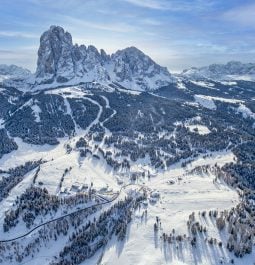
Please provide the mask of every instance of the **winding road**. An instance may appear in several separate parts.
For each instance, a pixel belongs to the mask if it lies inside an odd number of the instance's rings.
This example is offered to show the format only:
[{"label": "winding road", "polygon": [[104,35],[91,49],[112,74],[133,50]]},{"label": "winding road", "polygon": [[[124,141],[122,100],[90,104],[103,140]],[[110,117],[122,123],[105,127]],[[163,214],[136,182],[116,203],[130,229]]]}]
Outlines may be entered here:
[{"label": "winding road", "polygon": [[120,191],[114,196],[110,199],[106,201],[96,204],[80,209],[79,209],[75,211],[50,220],[35,227],[26,233],[17,237],[9,239],[0,240],[0,243],[4,243],[16,241],[16,240],[24,238],[29,235],[33,233],[36,230],[48,224],[56,221],[61,220],[67,217],[78,213],[92,208],[94,207],[98,207],[104,205],[109,204],[113,202],[118,199],[122,191],[129,186],[136,186],[140,187],[139,192],[141,189],[145,189],[145,186],[138,184],[134,184],[130,183],[121,187]]}]

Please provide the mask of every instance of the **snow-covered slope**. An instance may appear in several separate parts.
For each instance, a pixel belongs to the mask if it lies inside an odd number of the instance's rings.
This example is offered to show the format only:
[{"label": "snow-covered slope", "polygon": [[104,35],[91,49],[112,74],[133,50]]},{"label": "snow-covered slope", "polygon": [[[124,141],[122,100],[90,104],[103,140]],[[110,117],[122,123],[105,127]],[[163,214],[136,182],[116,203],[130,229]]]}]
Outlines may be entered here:
[{"label": "snow-covered slope", "polygon": [[83,45],[79,46],[77,44],[73,45],[71,34],[64,31],[64,29],[58,26],[51,26],[50,29],[43,33],[40,39],[40,45],[38,53],[37,69],[35,75],[35,84],[50,84],[54,82],[62,84],[72,80],[77,83],[82,81],[85,82],[97,81],[110,82],[117,82],[130,89],[143,90],[152,90],[168,84],[174,80],[166,68],[159,65],[137,48],[131,47],[118,51],[110,56],[103,50],[98,51],[96,47]]},{"label": "snow-covered slope", "polygon": [[[119,86],[103,86],[97,83],[64,86],[26,94],[4,86],[0,91],[0,119],[1,123],[0,160],[0,242],[0,262],[5,265],[34,264],[42,265],[46,264],[59,265],[68,264],[71,256],[74,265],[114,264],[166,264],[207,265],[234,264],[251,264],[254,259],[254,247],[246,249],[253,240],[253,231],[246,226],[236,225],[238,238],[242,235],[242,240],[236,243],[235,254],[239,247],[243,259],[235,257],[228,244],[232,242],[229,228],[234,215],[241,220],[233,211],[241,210],[243,198],[238,196],[238,190],[231,186],[233,175],[243,169],[238,186],[250,180],[253,186],[254,114],[253,101],[254,93],[247,85],[240,95],[232,86],[219,85],[215,82],[190,82],[182,80],[183,87],[165,87],[151,93],[129,90]],[[135,198],[140,194],[144,195],[137,208],[124,204],[123,199],[130,197]],[[226,215],[224,228],[220,230],[217,224],[222,214]],[[246,244],[247,233],[242,233],[245,228],[252,235]],[[171,95],[160,94],[160,90],[170,90]],[[93,233],[88,229],[109,227]],[[126,56],[120,53],[118,60],[125,62]],[[84,247],[88,245],[92,251],[87,255]],[[247,216],[253,226],[255,217]],[[192,231],[193,224],[202,231]],[[124,220],[117,219],[123,210]],[[187,225],[193,215],[192,226]],[[133,58],[134,66],[139,58]],[[114,212],[106,212],[113,206]],[[246,160],[244,165],[239,154]],[[1,151],[1,144],[6,149]]]},{"label": "snow-covered slope", "polygon": [[235,61],[231,61],[226,64],[214,64],[207,66],[199,68],[193,67],[189,69],[184,70],[181,75],[190,79],[207,79],[207,78],[215,80],[255,80],[255,65],[254,63],[250,63],[244,64],[240,62]]},{"label": "snow-covered slope", "polygon": [[[108,56],[103,50],[99,51],[93,46],[74,45],[70,34],[60,27],[53,26],[41,36],[36,74],[32,75],[13,71],[16,78],[5,79],[0,88],[0,263],[6,265],[30,264],[73,265],[87,265],[176,264],[189,265],[252,264],[255,259],[255,200],[254,196],[255,124],[255,82],[210,80],[204,77],[198,80],[177,76],[175,83],[169,72],[135,47],[126,48]],[[230,63],[224,71],[219,67],[210,67],[202,73],[214,72],[216,79],[222,74],[248,74],[239,63]],[[10,76],[11,68],[3,74]],[[26,94],[19,91],[26,89]]]}]

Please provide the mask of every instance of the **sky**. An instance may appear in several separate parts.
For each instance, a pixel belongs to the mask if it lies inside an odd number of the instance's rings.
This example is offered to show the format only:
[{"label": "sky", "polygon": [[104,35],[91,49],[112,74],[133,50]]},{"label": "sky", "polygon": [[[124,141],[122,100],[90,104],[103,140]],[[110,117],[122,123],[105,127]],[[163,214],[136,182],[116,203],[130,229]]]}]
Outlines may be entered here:
[{"label": "sky", "polygon": [[0,0],[0,63],[20,65],[35,72],[40,35],[52,25],[59,25],[72,34],[74,43],[89,45],[94,45],[99,49],[103,48],[108,54],[130,46],[135,46],[151,57],[155,61],[163,66],[167,66],[170,71],[177,72],[193,66],[198,67],[216,63],[225,63],[231,60],[238,60],[244,62],[255,62],[255,0],[250,0]]}]

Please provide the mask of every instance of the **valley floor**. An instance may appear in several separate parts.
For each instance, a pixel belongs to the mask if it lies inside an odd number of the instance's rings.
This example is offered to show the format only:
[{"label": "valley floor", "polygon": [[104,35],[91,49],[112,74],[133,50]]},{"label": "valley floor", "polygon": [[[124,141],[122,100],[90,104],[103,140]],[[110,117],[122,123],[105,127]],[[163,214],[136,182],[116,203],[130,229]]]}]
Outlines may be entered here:
[{"label": "valley floor", "polygon": [[[222,241],[226,241],[226,235],[217,231],[214,221],[208,217],[204,219],[198,213],[216,209],[220,211],[234,207],[239,201],[237,193],[220,180],[216,180],[213,174],[202,174],[190,173],[191,170],[198,166],[214,164],[222,165],[233,160],[234,156],[231,152],[216,152],[206,158],[198,157],[184,168],[178,163],[174,165],[166,172],[159,172],[139,179],[136,184],[144,186],[150,195],[148,200],[135,213],[124,242],[117,242],[113,239],[91,259],[83,263],[84,265],[101,264],[126,264],[212,264],[228,264],[233,257],[225,248],[212,247],[205,243],[202,237],[194,250],[187,241],[172,245],[162,241],[162,232],[169,233],[174,229],[176,234],[188,235],[187,224],[188,217],[193,211],[200,222],[208,227],[208,236],[215,238]],[[64,143],[55,148],[47,147],[29,147],[29,152],[25,151],[27,147],[25,143],[19,142],[21,148],[16,152],[15,157],[11,154],[4,157],[2,161],[2,167],[8,167],[12,163],[18,163],[25,159],[30,160],[29,153],[35,159],[49,159],[48,163],[42,164],[38,178],[49,191],[54,194],[58,192],[58,183],[65,168],[72,166],[72,171],[66,175],[63,185],[66,189],[70,189],[74,184],[93,184],[98,193],[103,195],[107,189],[108,194],[118,192],[122,186],[118,184],[118,177],[103,163],[92,157],[81,161],[77,153],[65,154]],[[22,182],[11,191],[8,198],[2,201],[0,206],[3,210],[0,215],[1,229],[1,239],[11,238],[26,232],[26,228],[20,224],[12,232],[4,233],[2,227],[4,211],[12,205],[16,197],[31,185],[35,169],[29,172]],[[41,249],[36,260],[36,264],[48,264],[52,256],[57,255],[62,243],[60,239],[57,244]],[[247,260],[247,264],[252,264],[251,260],[255,258],[254,256],[247,256],[242,259],[236,259],[235,264],[243,264],[243,260]],[[162,226],[156,233],[153,228],[157,216],[160,220]],[[143,164],[137,164],[132,167],[137,170],[148,168]],[[123,177],[122,185],[130,183],[129,177]],[[25,264],[34,264],[35,259],[26,259]],[[127,195],[136,185],[124,191]]]},{"label": "valley floor", "polygon": [[[142,189],[146,191],[148,197],[134,213],[124,241],[118,241],[115,236],[91,258],[81,264],[86,265],[129,265],[133,264],[140,265],[146,264],[151,265],[172,264],[177,265],[207,265],[230,264],[233,258],[235,264],[244,264],[251,265],[255,259],[255,254],[246,255],[241,259],[236,257],[225,248],[228,236],[225,230],[219,232],[214,219],[210,215],[202,216],[202,212],[229,210],[237,205],[240,201],[237,191],[227,185],[211,171],[198,171],[194,169],[205,166],[222,166],[230,162],[235,162],[235,155],[230,151],[212,152],[198,156],[191,161],[183,160],[171,166],[165,171],[150,167],[146,157],[142,160],[135,162],[130,161],[130,169],[114,171],[101,156],[94,156],[95,142],[88,140],[89,147],[93,151],[85,157],[81,156],[76,144],[80,137],[86,135],[92,126],[100,123],[104,129],[106,136],[109,131],[99,121],[102,114],[102,106],[95,100],[87,99],[99,107],[99,111],[95,120],[90,124],[86,130],[81,130],[75,123],[75,133],[74,137],[58,139],[60,144],[53,146],[47,145],[39,146],[25,143],[19,138],[14,138],[19,148],[3,156],[0,160],[0,169],[4,171],[22,165],[26,162],[42,160],[42,164],[29,172],[23,178],[8,194],[0,203],[0,240],[10,239],[24,235],[36,226],[43,225],[48,221],[80,209],[91,206],[92,201],[85,205],[77,205],[74,209],[62,207],[55,212],[36,219],[32,227],[27,227],[22,220],[13,228],[5,233],[3,228],[5,213],[13,207],[16,201],[32,184],[48,190],[49,194],[64,197],[72,196],[89,188],[94,190],[95,201],[110,201],[109,204],[102,204],[102,208],[87,218],[89,219],[98,218],[99,214],[109,209],[113,204]],[[43,244],[35,257],[25,257],[22,263],[5,261],[1,264],[27,264],[48,265],[59,253],[68,242],[68,238],[73,230],[68,235],[60,237],[56,241],[50,240],[45,247]],[[196,246],[191,246],[190,241],[191,235],[186,223],[194,212],[195,220],[207,229],[206,234],[199,234]],[[163,240],[163,233],[178,235],[185,239],[180,242],[168,243]],[[210,133],[207,127],[200,125],[187,125],[190,131],[194,131],[202,135]],[[28,244],[38,236],[36,230],[20,240],[23,244]],[[208,243],[210,237],[223,244],[222,248],[218,244],[212,245]],[[86,93],[74,88],[74,92],[83,97]],[[199,97],[199,104],[204,104],[207,99]],[[105,151],[104,141],[97,144]],[[48,92],[51,93],[62,93],[61,89]],[[109,103],[106,97],[104,99],[108,108]],[[116,113],[115,109],[109,118],[113,117]],[[67,110],[72,114],[67,105]],[[155,230],[155,222],[158,226]],[[5,175],[0,174],[0,178]]]}]

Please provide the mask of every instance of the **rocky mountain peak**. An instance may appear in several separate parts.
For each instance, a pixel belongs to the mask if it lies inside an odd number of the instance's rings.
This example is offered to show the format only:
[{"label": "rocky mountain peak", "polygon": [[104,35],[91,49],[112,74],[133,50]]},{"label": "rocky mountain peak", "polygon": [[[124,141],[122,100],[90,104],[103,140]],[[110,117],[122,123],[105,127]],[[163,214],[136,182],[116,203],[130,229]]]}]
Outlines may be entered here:
[{"label": "rocky mountain peak", "polygon": [[64,83],[73,80],[88,82],[94,81],[117,82],[130,89],[149,90],[157,89],[161,86],[166,85],[172,82],[172,77],[166,68],[162,67],[153,61],[151,58],[135,47],[130,47],[118,51],[110,56],[102,49],[99,51],[95,46],[91,45],[87,46],[83,45],[72,44],[72,36],[61,27],[57,26],[51,26],[50,29],[43,33],[40,39],[40,46],[38,52],[37,68],[35,76],[36,84]]},{"label": "rocky mountain peak", "polygon": [[73,77],[73,69],[74,67],[72,59],[73,44],[72,43],[72,37],[70,33],[64,31],[64,29],[58,26],[51,26],[50,29],[43,33],[40,39],[40,46],[38,52],[38,59],[37,64],[36,77],[39,82],[46,83],[52,83],[55,79],[59,82],[64,82]]}]

